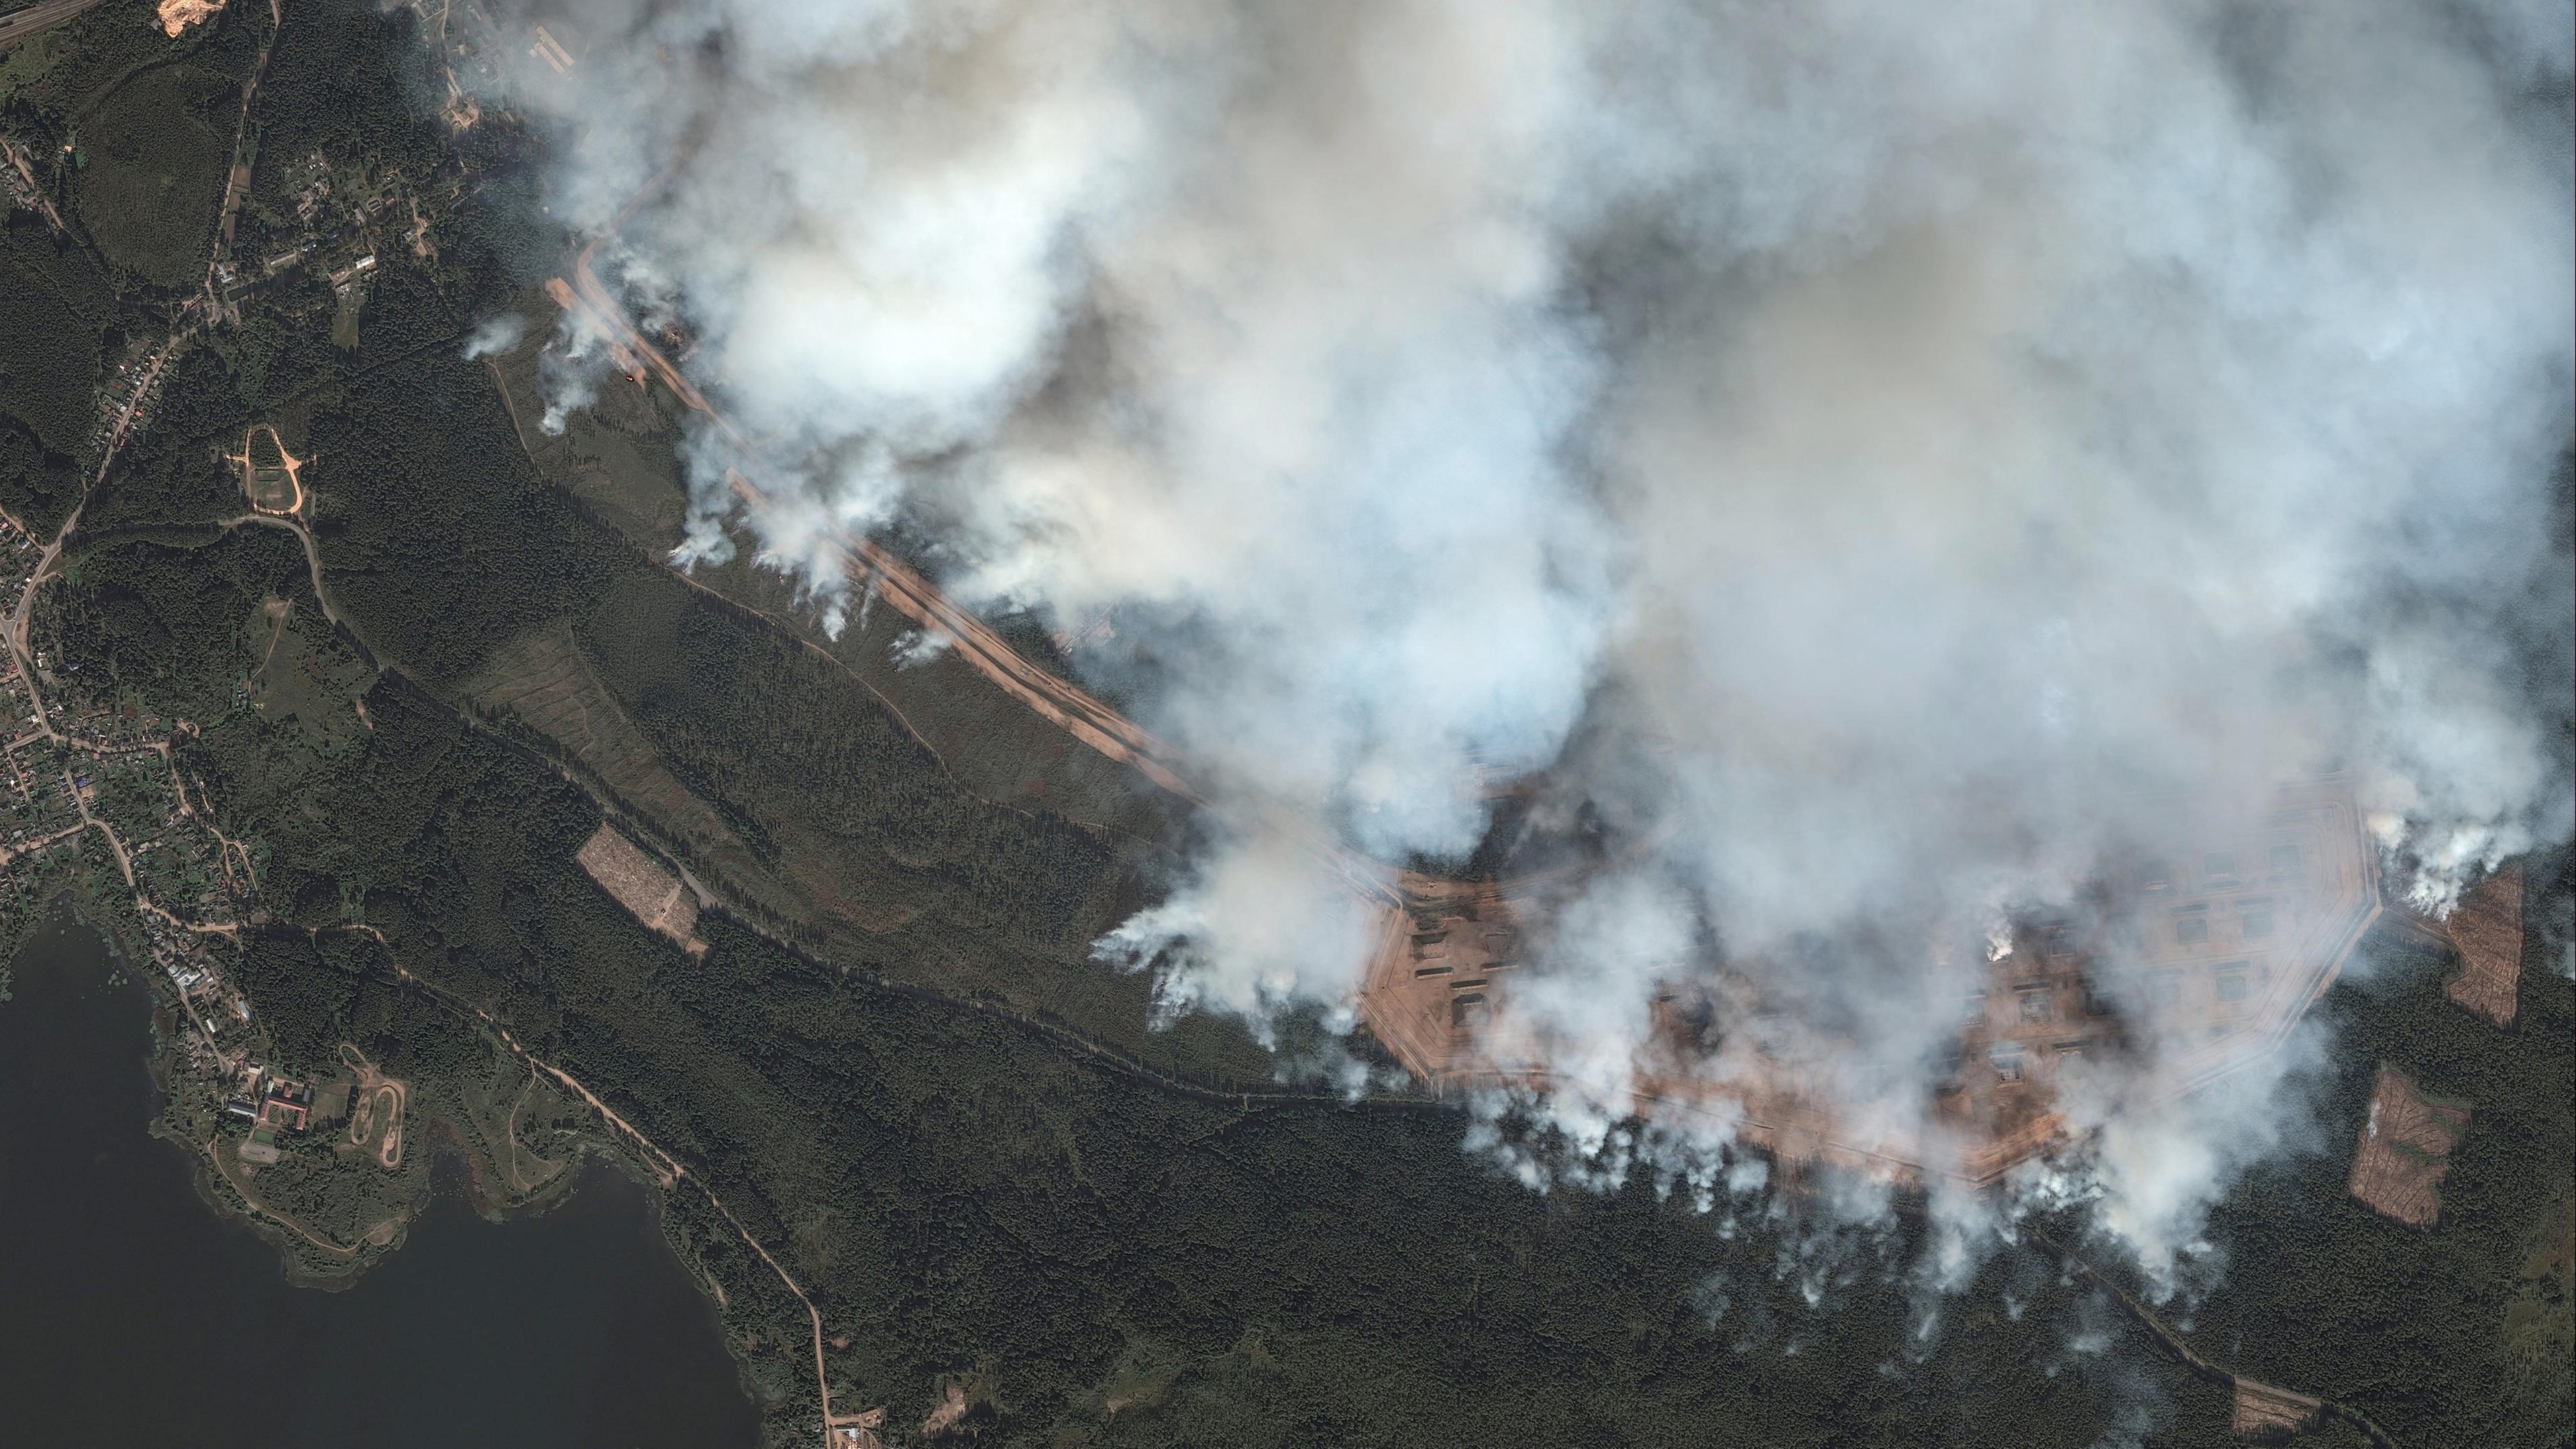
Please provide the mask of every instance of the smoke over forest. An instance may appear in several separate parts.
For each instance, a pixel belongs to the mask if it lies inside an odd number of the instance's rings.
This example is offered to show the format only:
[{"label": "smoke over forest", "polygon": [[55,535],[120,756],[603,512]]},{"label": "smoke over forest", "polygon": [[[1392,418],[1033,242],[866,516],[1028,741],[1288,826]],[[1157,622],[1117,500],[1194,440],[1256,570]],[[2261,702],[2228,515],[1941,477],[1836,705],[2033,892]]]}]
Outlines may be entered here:
[{"label": "smoke over forest", "polygon": [[[2569,834],[2571,288],[2570,11],[2541,4],[1580,3],[1539,0],[889,0],[822,8],[761,0],[572,0],[582,63],[562,75],[531,59],[504,99],[554,139],[553,216],[593,235],[633,311],[682,319],[699,342],[687,372],[761,449],[775,504],[755,521],[765,550],[850,616],[832,530],[904,530],[951,592],[989,613],[1031,610],[1225,794],[1294,809],[1379,860],[1456,867],[1493,840],[1495,778],[1539,778],[1517,833],[1610,844],[1532,929],[1532,970],[1498,1030],[1572,1081],[1617,1082],[1645,1043],[1651,994],[1713,954],[1796,963],[1789,1015],[1847,1044],[1854,1109],[1903,1114],[1985,937],[2013,912],[2067,907],[2108,853],[2166,827],[2172,797],[2253,799],[2276,780],[2347,770],[2403,890],[2436,911],[2483,868]],[[1104,959],[1162,973],[1171,1006],[1251,1017],[1345,1000],[1364,962],[1360,908],[1309,855],[1219,830],[1168,896],[1102,942]],[[2079,1190],[2152,1262],[2195,1233],[2200,1208],[2283,1130],[2262,1082],[2215,1101],[2083,1108],[2099,1132]],[[1723,1132],[1676,1121],[1621,1147],[1622,1094],[1568,1086],[1543,1109],[1583,1148],[1665,1152],[1716,1184]],[[687,560],[725,551],[730,446],[700,439]]]}]

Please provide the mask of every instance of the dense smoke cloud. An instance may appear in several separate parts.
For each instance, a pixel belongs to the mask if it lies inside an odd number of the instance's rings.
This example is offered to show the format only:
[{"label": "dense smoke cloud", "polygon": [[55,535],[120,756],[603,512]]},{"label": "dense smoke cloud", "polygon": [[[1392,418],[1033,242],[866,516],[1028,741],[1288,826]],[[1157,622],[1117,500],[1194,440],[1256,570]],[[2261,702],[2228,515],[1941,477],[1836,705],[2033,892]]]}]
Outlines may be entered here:
[{"label": "dense smoke cloud", "polygon": [[[2342,761],[2424,902],[2569,825],[2565,689],[2570,564],[2545,522],[2570,421],[2569,15],[2566,6],[1584,3],[1537,0],[989,0],[811,6],[767,0],[583,0],[559,18],[584,58],[516,77],[511,103],[562,125],[555,215],[615,236],[616,277],[702,339],[689,371],[796,486],[760,523],[767,549],[837,591],[829,527],[918,529],[954,593],[1092,632],[1077,665],[1120,680],[1218,788],[1303,809],[1379,859],[1459,860],[1487,831],[1489,773],[1551,764],[1538,829],[1606,829],[1626,846],[1551,907],[1495,1037],[1564,1071],[1554,1111],[1583,1144],[1609,1143],[1654,990],[1709,954],[1799,959],[1783,1028],[1853,1041],[1852,1110],[1906,1116],[1985,933],[2005,910],[2065,901],[2112,844],[2157,830],[2164,791],[2258,798],[2265,784]],[[1176,895],[1103,942],[1104,955],[1162,969],[1173,1003],[1252,1015],[1348,995],[1364,954],[1357,908],[1305,854],[1250,836],[1217,841]],[[2108,1082],[2078,1117],[2102,1127],[2083,1190],[2151,1257],[2183,1241],[2251,1139],[2198,1103],[2125,1116]],[[727,449],[700,448],[689,558],[722,552]],[[1722,1126],[1655,1122],[1676,1161],[1722,1147]]]}]

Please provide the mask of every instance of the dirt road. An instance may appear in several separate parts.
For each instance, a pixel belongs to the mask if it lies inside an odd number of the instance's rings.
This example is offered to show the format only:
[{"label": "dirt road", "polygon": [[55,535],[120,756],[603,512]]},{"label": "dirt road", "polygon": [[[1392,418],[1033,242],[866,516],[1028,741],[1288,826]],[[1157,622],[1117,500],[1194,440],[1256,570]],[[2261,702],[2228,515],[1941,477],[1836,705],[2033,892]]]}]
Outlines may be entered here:
[{"label": "dirt road", "polygon": [[[266,515],[300,516],[304,501],[299,469],[310,459],[298,459],[287,451],[274,425],[258,422],[250,426],[244,433],[243,452],[239,455],[225,455],[226,460],[241,467],[244,492],[256,512]],[[271,466],[256,462],[255,437],[264,431],[280,460],[276,467],[284,471],[289,490],[288,500],[284,507],[268,507],[259,501],[257,475]]]},{"label": "dirt road", "polygon": [[255,525],[284,529],[296,537],[304,550],[317,601],[327,621],[336,626],[346,627],[341,616],[334,607],[324,589],[323,568],[315,541],[303,524],[294,518],[264,513],[255,513],[218,520],[218,525],[227,530],[246,525]]},{"label": "dirt road", "polygon": [[[1230,790],[1219,797],[1192,782],[1184,752],[1139,726],[1087,691],[1028,660],[984,622],[881,544],[837,528],[833,536],[851,575],[927,632],[946,642],[972,667],[1021,703],[1104,757],[1138,770],[1155,784],[1192,805],[1215,810],[1237,826],[1285,840],[1322,863],[1365,900],[1400,909],[1419,893],[1413,879],[1353,850],[1293,807]],[[548,293],[565,308],[578,311],[618,345],[648,366],[683,404],[706,417],[735,448],[746,467],[757,468],[757,450],[629,319],[592,270],[596,241],[577,256],[570,281],[550,281]],[[768,510],[768,497],[741,467],[728,473],[736,494],[754,514]],[[1436,891],[1438,883],[1425,879],[1418,884]]]},{"label": "dirt road", "polygon": [[[339,1050],[342,1064],[357,1075],[352,1097],[354,1107],[347,1145],[369,1155],[382,1167],[392,1171],[400,1166],[407,1114],[408,1087],[406,1082],[385,1076],[356,1045],[344,1042]],[[381,933],[375,933],[380,945],[383,940]]]},{"label": "dirt road", "polygon": [[215,270],[234,239],[237,212],[250,184],[250,168],[242,159],[242,146],[248,135],[248,123],[252,104],[276,39],[283,27],[282,0],[270,0],[272,26],[269,36],[263,42],[245,83],[225,190],[219,213],[214,254],[210,257],[205,290],[210,303],[217,303]]}]

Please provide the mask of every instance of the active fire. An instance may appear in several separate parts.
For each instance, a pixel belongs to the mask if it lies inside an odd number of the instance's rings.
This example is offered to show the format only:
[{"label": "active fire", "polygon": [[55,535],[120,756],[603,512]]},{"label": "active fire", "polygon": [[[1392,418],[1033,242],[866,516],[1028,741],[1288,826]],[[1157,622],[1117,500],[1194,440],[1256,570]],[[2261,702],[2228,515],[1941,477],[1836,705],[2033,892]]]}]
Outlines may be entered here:
[{"label": "active fire", "polygon": [[[1797,962],[1711,960],[1688,979],[1665,982],[1652,1005],[1655,1049],[1623,1085],[1641,1112],[1712,1114],[1729,1122],[1737,1140],[1792,1161],[1818,1159],[1907,1179],[1934,1172],[1981,1185],[2069,1136],[2063,1095],[2088,1070],[2139,1106],[2206,1086],[2272,1051],[2331,983],[2382,910],[2375,856],[2345,781],[2327,778],[2283,787],[2269,809],[2246,823],[2194,832],[2190,851],[2139,852],[2099,882],[2086,910],[2012,920],[1987,951],[1979,987],[1960,1000],[1949,1052],[1925,1075],[1912,1063],[1866,1061],[1857,1045],[1778,1010]],[[1535,880],[1421,892],[1385,911],[1360,1003],[1361,1019],[1415,1076],[1446,1091],[1510,1085],[1543,1090],[1561,1080],[1544,1046],[1494,1029],[1521,970],[1521,922],[1541,911],[1556,882]],[[1921,1112],[1886,1111],[1873,1090],[1929,1076],[1934,1098]]]}]

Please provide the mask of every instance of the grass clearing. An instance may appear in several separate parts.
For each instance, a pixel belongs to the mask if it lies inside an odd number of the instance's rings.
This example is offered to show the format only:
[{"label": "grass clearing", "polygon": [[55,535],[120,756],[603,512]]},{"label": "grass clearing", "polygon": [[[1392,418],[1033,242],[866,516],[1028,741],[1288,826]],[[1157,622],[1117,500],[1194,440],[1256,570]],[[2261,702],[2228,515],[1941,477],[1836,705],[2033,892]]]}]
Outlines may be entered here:
[{"label": "grass clearing", "polygon": [[259,661],[251,676],[251,703],[263,719],[275,724],[294,723],[304,744],[316,758],[329,759],[355,745],[367,731],[356,703],[372,682],[372,672],[315,617],[282,599],[271,598],[260,604],[248,628],[254,657]]},{"label": "grass clearing", "polygon": [[[491,366],[523,447],[540,473],[570,493],[631,544],[658,558],[680,542],[688,496],[677,449],[681,433],[643,390],[614,377],[603,382],[597,401],[566,416],[562,433],[547,433],[538,425],[545,408],[539,362],[546,330],[534,327],[523,345],[492,360]],[[523,307],[543,315],[553,304],[533,292],[522,296]]]},{"label": "grass clearing", "polygon": [[274,425],[256,424],[246,431],[242,453],[229,459],[240,467],[245,494],[252,506],[259,512],[282,515],[302,512],[303,498],[299,474],[305,461],[289,455]]}]

